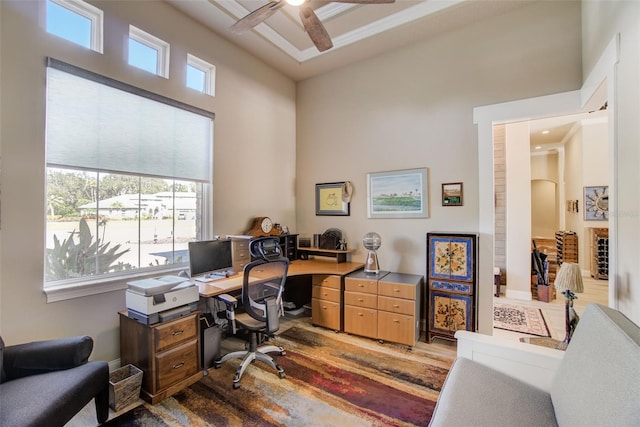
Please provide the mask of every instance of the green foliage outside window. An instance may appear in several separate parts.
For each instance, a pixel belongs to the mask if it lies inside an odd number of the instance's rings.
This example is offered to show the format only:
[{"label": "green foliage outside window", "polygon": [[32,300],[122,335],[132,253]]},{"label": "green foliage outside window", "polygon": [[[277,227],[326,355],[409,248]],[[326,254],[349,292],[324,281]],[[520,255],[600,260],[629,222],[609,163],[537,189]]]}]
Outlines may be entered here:
[{"label": "green foliage outside window", "polygon": [[[116,261],[130,249],[120,250],[121,245],[117,244],[110,248],[111,242],[102,242],[98,237],[94,240],[86,220],[81,218],[78,232],[74,230],[68,238],[61,241],[54,234],[54,248],[46,248],[47,261],[46,281],[53,281],[81,277],[131,269],[133,268],[130,264]],[[106,227],[106,222],[101,222],[101,227]]]}]

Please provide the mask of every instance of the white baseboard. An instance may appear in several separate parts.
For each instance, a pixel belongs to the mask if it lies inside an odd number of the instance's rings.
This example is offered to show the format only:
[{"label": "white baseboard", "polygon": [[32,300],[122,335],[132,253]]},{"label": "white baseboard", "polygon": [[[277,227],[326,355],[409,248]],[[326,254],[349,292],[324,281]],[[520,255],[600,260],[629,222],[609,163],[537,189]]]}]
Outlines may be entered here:
[{"label": "white baseboard", "polygon": [[517,299],[526,301],[530,301],[533,299],[531,291],[521,291],[511,290],[507,289],[505,294],[506,298]]}]

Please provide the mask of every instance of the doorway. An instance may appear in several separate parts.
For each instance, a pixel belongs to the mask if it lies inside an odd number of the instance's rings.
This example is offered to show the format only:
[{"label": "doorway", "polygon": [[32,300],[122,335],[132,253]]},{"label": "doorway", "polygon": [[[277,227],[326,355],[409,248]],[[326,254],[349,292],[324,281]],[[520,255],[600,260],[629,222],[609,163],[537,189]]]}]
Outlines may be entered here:
[{"label": "doorway", "polygon": [[[597,110],[608,102],[607,118],[610,124],[608,139],[610,152],[614,153],[616,144],[615,135],[615,102],[616,86],[615,65],[618,61],[617,41],[614,37],[580,90],[475,108],[473,112],[478,131],[478,160],[479,172],[478,185],[479,207],[478,213],[479,219],[478,230],[480,234],[480,251],[484,254],[479,263],[479,274],[481,286],[478,305],[478,332],[491,336],[493,329],[493,282],[495,239],[495,214],[498,201],[494,192],[493,125],[518,121],[526,121],[539,118],[552,117]],[[612,279],[617,274],[617,248],[615,240],[616,230],[616,218],[610,218],[609,228],[611,239],[609,243],[609,306],[617,306],[615,283]],[[609,198],[611,206],[615,205],[616,187],[615,167],[612,162],[609,166]],[[523,251],[527,252],[530,244],[527,237],[527,246]]]}]

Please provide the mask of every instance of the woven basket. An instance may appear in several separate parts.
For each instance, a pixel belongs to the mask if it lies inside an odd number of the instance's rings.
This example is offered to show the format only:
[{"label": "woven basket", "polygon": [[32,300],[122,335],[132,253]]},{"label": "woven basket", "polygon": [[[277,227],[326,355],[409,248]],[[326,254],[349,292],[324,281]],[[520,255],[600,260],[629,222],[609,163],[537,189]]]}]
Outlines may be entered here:
[{"label": "woven basket", "polygon": [[143,372],[133,365],[130,364],[110,372],[109,385],[109,403],[111,408],[117,412],[126,407],[132,404],[138,400],[140,394]]}]

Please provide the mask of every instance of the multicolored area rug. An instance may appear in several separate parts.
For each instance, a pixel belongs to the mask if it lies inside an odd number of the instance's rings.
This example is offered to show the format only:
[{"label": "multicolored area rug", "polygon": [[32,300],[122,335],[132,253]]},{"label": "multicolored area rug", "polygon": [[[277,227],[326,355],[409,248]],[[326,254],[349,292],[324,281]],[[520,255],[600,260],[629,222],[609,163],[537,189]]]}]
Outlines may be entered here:
[{"label": "multicolored area rug", "polygon": [[506,304],[494,302],[494,321],[493,325],[495,328],[544,337],[551,337],[545,318],[541,309],[532,307],[528,307],[511,304]]},{"label": "multicolored area rug", "polygon": [[440,391],[453,359],[415,347],[411,352],[402,346],[354,337],[303,324],[289,328],[277,337],[276,343],[285,347],[287,354],[277,361],[286,371],[286,378],[282,379],[263,363],[258,362],[251,365],[243,375],[240,389],[232,389],[232,378],[240,360],[227,362],[219,370],[213,369],[201,381],[154,406],[146,403],[105,424],[110,427],[119,426],[416,426],[428,426]]}]

